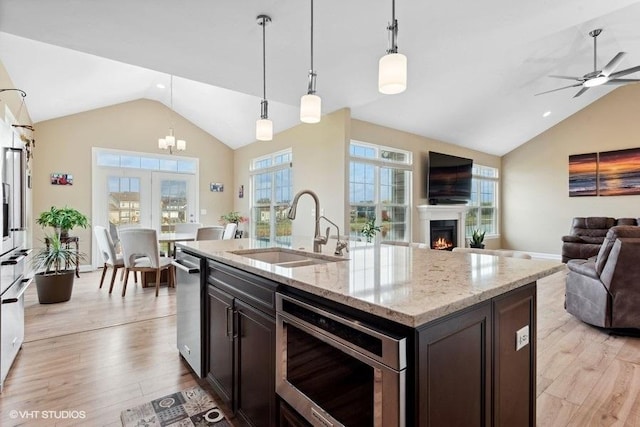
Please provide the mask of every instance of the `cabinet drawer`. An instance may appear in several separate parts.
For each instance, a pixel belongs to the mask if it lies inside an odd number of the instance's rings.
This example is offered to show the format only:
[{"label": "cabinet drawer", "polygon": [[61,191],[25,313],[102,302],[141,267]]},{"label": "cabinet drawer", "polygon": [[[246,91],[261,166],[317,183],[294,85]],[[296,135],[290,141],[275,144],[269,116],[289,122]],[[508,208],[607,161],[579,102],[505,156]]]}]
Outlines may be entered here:
[{"label": "cabinet drawer", "polygon": [[248,273],[239,270],[209,259],[208,264],[207,282],[212,285],[227,292],[232,295],[269,314],[275,317],[275,293],[278,288],[277,283],[261,277]]}]

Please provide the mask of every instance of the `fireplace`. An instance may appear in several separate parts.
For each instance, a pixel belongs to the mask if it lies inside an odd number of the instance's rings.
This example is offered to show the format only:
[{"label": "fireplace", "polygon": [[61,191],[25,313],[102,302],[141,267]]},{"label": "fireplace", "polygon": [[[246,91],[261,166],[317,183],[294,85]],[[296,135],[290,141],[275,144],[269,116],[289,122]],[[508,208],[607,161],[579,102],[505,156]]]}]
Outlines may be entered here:
[{"label": "fireplace", "polygon": [[419,205],[417,208],[419,214],[419,218],[421,226],[422,238],[421,242],[426,244],[432,247],[431,231],[432,221],[451,221],[455,224],[454,229],[454,233],[451,237],[455,247],[465,247],[465,220],[468,207],[465,205]]},{"label": "fireplace", "polygon": [[430,245],[431,249],[442,250],[451,250],[457,246],[457,232],[458,220],[430,220]]}]

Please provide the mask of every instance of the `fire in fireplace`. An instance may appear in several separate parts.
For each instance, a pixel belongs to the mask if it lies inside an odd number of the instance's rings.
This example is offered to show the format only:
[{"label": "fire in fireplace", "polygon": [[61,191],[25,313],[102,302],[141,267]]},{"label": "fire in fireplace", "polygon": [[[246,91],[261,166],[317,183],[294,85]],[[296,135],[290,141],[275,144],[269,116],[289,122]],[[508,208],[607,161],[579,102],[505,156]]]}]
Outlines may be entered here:
[{"label": "fire in fireplace", "polygon": [[457,220],[432,220],[430,223],[431,248],[438,250],[451,250],[456,247],[457,235]]}]

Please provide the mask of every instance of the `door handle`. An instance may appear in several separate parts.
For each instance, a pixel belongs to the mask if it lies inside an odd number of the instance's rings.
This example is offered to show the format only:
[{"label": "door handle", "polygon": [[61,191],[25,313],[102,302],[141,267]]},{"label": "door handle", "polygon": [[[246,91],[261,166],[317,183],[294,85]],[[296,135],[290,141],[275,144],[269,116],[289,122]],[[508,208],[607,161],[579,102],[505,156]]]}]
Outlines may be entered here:
[{"label": "door handle", "polygon": [[186,272],[189,274],[195,274],[200,272],[200,268],[187,262],[182,260],[175,260],[170,263],[176,268]]},{"label": "door handle", "polygon": [[[234,338],[233,333],[233,315],[232,315],[231,320],[230,322],[229,314],[233,314],[233,308],[231,307],[233,306],[228,306],[225,308],[226,312],[226,336],[230,339],[228,340],[233,341]],[[230,329],[230,325],[231,327],[231,332]]]}]

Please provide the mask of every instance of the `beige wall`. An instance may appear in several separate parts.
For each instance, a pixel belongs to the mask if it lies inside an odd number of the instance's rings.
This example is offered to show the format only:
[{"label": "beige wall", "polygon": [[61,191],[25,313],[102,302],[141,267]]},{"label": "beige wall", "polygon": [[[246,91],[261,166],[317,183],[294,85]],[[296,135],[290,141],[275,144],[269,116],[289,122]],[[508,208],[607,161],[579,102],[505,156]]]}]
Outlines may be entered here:
[{"label": "beige wall", "polygon": [[553,254],[561,254],[561,236],[568,233],[573,216],[640,217],[640,196],[586,197],[568,197],[568,159],[569,155],[640,147],[640,121],[637,116],[640,109],[640,85],[629,85],[617,89],[503,157],[503,169],[502,190],[504,203],[503,218],[503,243],[506,248]]},{"label": "beige wall", "polygon": [[[418,242],[423,241],[417,210],[415,206],[428,203],[426,191],[425,169],[429,150],[473,159],[475,163],[500,169],[501,165],[500,157],[468,149],[462,147],[371,123],[353,119],[351,123],[351,139],[407,150],[413,153],[414,170],[413,175],[413,204],[414,208],[412,212],[412,233],[413,241]],[[485,244],[490,248],[500,248],[500,238],[496,239],[486,239]]]},{"label": "beige wall", "polygon": [[[424,175],[424,169],[427,154],[429,150],[473,158],[479,164],[500,168],[500,157],[471,150],[423,137],[351,118],[349,109],[342,109],[323,117],[320,123],[312,125],[302,124],[274,136],[274,140],[270,142],[257,142],[236,150],[235,155],[236,186],[235,193],[235,208],[245,215],[249,216],[250,187],[249,176],[249,166],[252,159],[281,150],[292,148],[293,156],[293,172],[294,192],[308,188],[319,194],[322,209],[325,215],[339,224],[342,231],[348,223],[348,147],[351,139],[398,148],[412,152],[414,159],[414,177],[413,200],[414,205],[427,203]],[[298,216],[293,225],[294,234],[313,235],[312,203],[310,198],[304,196],[300,201]],[[421,241],[421,232],[419,227],[417,209],[412,212],[412,233],[413,241]],[[245,196],[242,200],[236,196],[239,185],[244,185]],[[487,241],[488,247],[499,247],[501,241]]]},{"label": "beige wall", "polygon": [[[36,123],[37,146],[35,151],[33,172],[34,216],[53,205],[73,207],[92,217],[92,147],[164,154],[169,154],[156,148],[158,139],[168,133],[170,112],[163,104],[154,101],[138,100],[47,121]],[[200,217],[200,222],[213,225],[218,223],[219,216],[231,210],[233,203],[233,150],[177,114],[172,114],[176,136],[187,141],[187,150],[179,155],[200,158],[199,207],[207,210],[207,214]],[[74,174],[73,186],[50,185],[50,174],[53,172]],[[91,255],[91,229],[72,231],[81,238],[81,251]],[[209,182],[219,182],[225,184],[225,192],[209,192]],[[33,223],[35,240],[34,245],[39,247],[42,237],[40,227]]]},{"label": "beige wall", "polygon": [[[294,193],[304,189],[310,189],[319,196],[321,213],[339,225],[343,233],[346,220],[345,196],[346,152],[350,114],[349,109],[342,109],[333,113],[323,116],[321,122],[314,124],[301,124],[275,135],[271,142],[258,142],[236,149],[234,163],[235,172],[234,207],[244,215],[250,217],[249,204],[251,197],[251,185],[249,177],[249,168],[253,159],[279,151],[291,148],[293,163],[292,171],[293,177]],[[306,195],[300,198],[296,219],[292,223],[293,235],[313,236],[314,219],[312,214],[313,204],[312,198]],[[238,188],[242,184],[246,192],[244,198],[238,198]],[[252,225],[243,225],[248,231]]]}]

